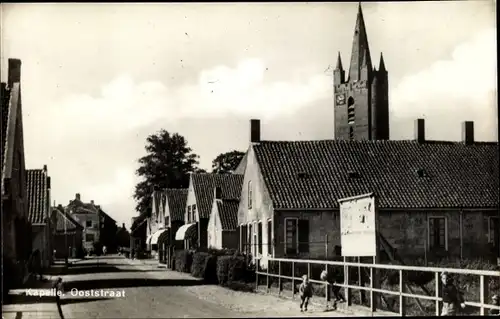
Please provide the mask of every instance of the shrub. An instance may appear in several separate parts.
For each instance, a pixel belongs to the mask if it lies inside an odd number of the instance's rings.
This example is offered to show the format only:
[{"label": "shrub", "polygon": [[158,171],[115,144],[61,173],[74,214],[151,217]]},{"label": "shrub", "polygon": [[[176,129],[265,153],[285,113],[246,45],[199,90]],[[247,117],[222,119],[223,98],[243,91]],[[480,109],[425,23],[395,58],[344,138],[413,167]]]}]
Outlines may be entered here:
[{"label": "shrub", "polygon": [[204,252],[197,252],[193,254],[193,259],[191,269],[191,274],[195,277],[202,278],[208,282],[212,283],[216,283],[217,281],[216,265],[217,255],[212,253]]},{"label": "shrub", "polygon": [[248,270],[246,266],[246,261],[244,257],[240,256],[230,256],[226,255],[224,256],[220,256],[217,260],[217,278],[220,285],[225,286],[230,286],[233,282],[240,281],[244,281],[248,279],[249,275]]},{"label": "shrub", "polygon": [[175,270],[182,272],[188,273],[191,271],[191,267],[193,259],[193,255],[191,251],[185,250],[180,250],[175,252]]}]

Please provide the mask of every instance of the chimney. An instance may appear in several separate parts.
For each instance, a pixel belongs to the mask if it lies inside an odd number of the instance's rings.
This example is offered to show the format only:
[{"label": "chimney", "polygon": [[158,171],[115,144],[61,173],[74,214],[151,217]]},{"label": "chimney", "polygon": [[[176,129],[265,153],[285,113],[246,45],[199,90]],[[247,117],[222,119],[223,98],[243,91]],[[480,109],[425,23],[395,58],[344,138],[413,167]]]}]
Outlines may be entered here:
[{"label": "chimney", "polygon": [[19,83],[21,80],[21,60],[17,59],[8,59],[8,87],[11,89],[14,83]]},{"label": "chimney", "polygon": [[215,191],[214,189],[215,195],[215,199],[220,200],[222,199],[222,191],[221,187],[215,187]]},{"label": "chimney", "polygon": [[466,145],[470,145],[474,143],[474,126],[472,121],[464,121],[466,122],[462,122],[462,140]]},{"label": "chimney", "polygon": [[251,119],[250,122],[250,142],[255,143],[259,143],[261,139],[260,132],[260,120],[258,119]]},{"label": "chimney", "polygon": [[125,223],[122,223],[122,228],[125,229],[126,227],[125,228]]},{"label": "chimney", "polygon": [[81,199],[80,193],[76,193],[75,198],[75,199],[80,201]]},{"label": "chimney", "polygon": [[93,206],[94,204],[94,200],[91,200],[90,202]]},{"label": "chimney", "polygon": [[414,128],[415,130],[414,134],[415,140],[419,143],[424,143],[425,141],[425,124],[424,119],[416,119]]},{"label": "chimney", "polygon": [[43,171],[47,172],[47,165],[43,165]]}]

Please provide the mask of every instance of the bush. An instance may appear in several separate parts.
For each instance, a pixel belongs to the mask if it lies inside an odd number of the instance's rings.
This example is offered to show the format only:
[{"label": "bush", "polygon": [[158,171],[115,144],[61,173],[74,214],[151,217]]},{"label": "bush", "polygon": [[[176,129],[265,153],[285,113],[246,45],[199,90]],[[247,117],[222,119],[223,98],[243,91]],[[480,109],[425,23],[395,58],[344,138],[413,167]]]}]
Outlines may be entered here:
[{"label": "bush", "polygon": [[213,283],[217,283],[216,263],[218,255],[205,252],[197,252],[193,254],[193,259],[191,269],[191,274],[195,277],[202,278],[208,282]]},{"label": "bush", "polygon": [[180,250],[175,252],[175,270],[181,272],[189,273],[191,271],[191,267],[193,259],[193,255],[191,251],[185,250]]},{"label": "bush", "polygon": [[224,256],[220,256],[217,260],[217,278],[220,285],[225,286],[230,286],[233,282],[242,281],[248,281],[250,276],[248,276],[252,273],[248,271],[245,258],[242,256]]}]

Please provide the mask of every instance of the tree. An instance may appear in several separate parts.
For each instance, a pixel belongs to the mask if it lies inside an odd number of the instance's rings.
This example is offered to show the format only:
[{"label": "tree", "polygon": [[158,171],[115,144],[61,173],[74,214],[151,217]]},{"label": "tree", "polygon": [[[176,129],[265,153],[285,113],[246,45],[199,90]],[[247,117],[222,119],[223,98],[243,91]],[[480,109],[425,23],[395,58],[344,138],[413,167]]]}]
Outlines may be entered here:
[{"label": "tree", "polygon": [[245,153],[238,151],[234,150],[232,151],[220,154],[212,161],[212,173],[217,173],[221,174],[226,173],[230,173],[236,169],[240,163],[245,154]]},{"label": "tree", "polygon": [[187,188],[189,184],[189,173],[203,171],[197,167],[199,156],[193,153],[191,148],[187,144],[185,138],[177,133],[171,134],[167,131],[162,129],[158,132],[147,137],[145,147],[147,155],[138,160],[140,166],[135,173],[143,179],[135,187],[134,199],[136,200],[136,210],[142,214],[148,213],[148,208],[150,207],[151,195],[155,189],[172,188]]}]

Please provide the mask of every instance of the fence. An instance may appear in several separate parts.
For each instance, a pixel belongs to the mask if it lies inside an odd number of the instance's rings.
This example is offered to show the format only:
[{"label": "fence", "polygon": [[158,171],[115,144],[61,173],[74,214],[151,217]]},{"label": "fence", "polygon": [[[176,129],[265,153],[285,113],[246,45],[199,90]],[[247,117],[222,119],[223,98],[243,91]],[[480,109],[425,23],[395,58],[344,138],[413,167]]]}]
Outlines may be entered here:
[{"label": "fence", "polygon": [[341,253],[341,247],[333,245],[332,246],[331,239],[329,243],[328,236],[325,236],[325,240],[315,241],[279,242],[267,243],[266,241],[262,243],[250,243],[246,242],[240,244],[241,251],[248,254],[252,253],[254,255],[261,255],[266,252],[272,255],[273,252],[279,252],[280,256],[282,254],[288,258],[291,258],[299,256],[303,254],[307,254],[307,256],[314,256],[314,258],[320,258],[323,260],[328,260],[335,257],[339,257]]},{"label": "fence", "polygon": [[[329,271],[340,268],[343,279],[343,283],[334,284],[345,289],[345,298],[348,306],[352,305],[352,290],[359,290],[362,302],[364,292],[369,292],[369,309],[373,312],[380,308],[380,302],[384,301],[386,305],[390,303],[383,295],[389,295],[396,298],[394,305],[399,303],[399,316],[407,316],[407,298],[414,298],[420,309],[424,309],[421,300],[433,302],[435,314],[439,316],[441,299],[440,294],[441,289],[440,273],[445,272],[452,274],[479,277],[479,302],[466,300],[466,306],[480,309],[480,315],[485,315],[487,309],[500,309],[500,307],[487,303],[490,290],[497,289],[500,281],[500,271],[492,271],[423,267],[376,264],[353,262],[307,260],[276,258],[267,258],[267,267],[262,267],[261,260],[257,258],[256,289],[260,285],[260,280],[264,276],[268,293],[277,278],[278,284],[278,293],[282,294],[285,281],[291,281],[292,298],[296,293],[296,284],[302,280],[301,275],[307,273],[312,283],[323,285],[327,302],[329,297],[328,288],[325,283],[319,279],[319,273],[325,269]],[[415,293],[407,278],[412,272],[414,278],[427,277],[433,279],[427,283],[433,282],[434,292],[422,287],[425,295]],[[386,289],[381,289],[381,280],[384,270],[387,274],[392,271],[398,271],[398,291]],[[352,270],[365,268],[365,272],[358,271],[358,284],[354,283]],[[363,278],[370,283],[368,287],[363,285]],[[368,273],[366,277],[362,275]]]}]

